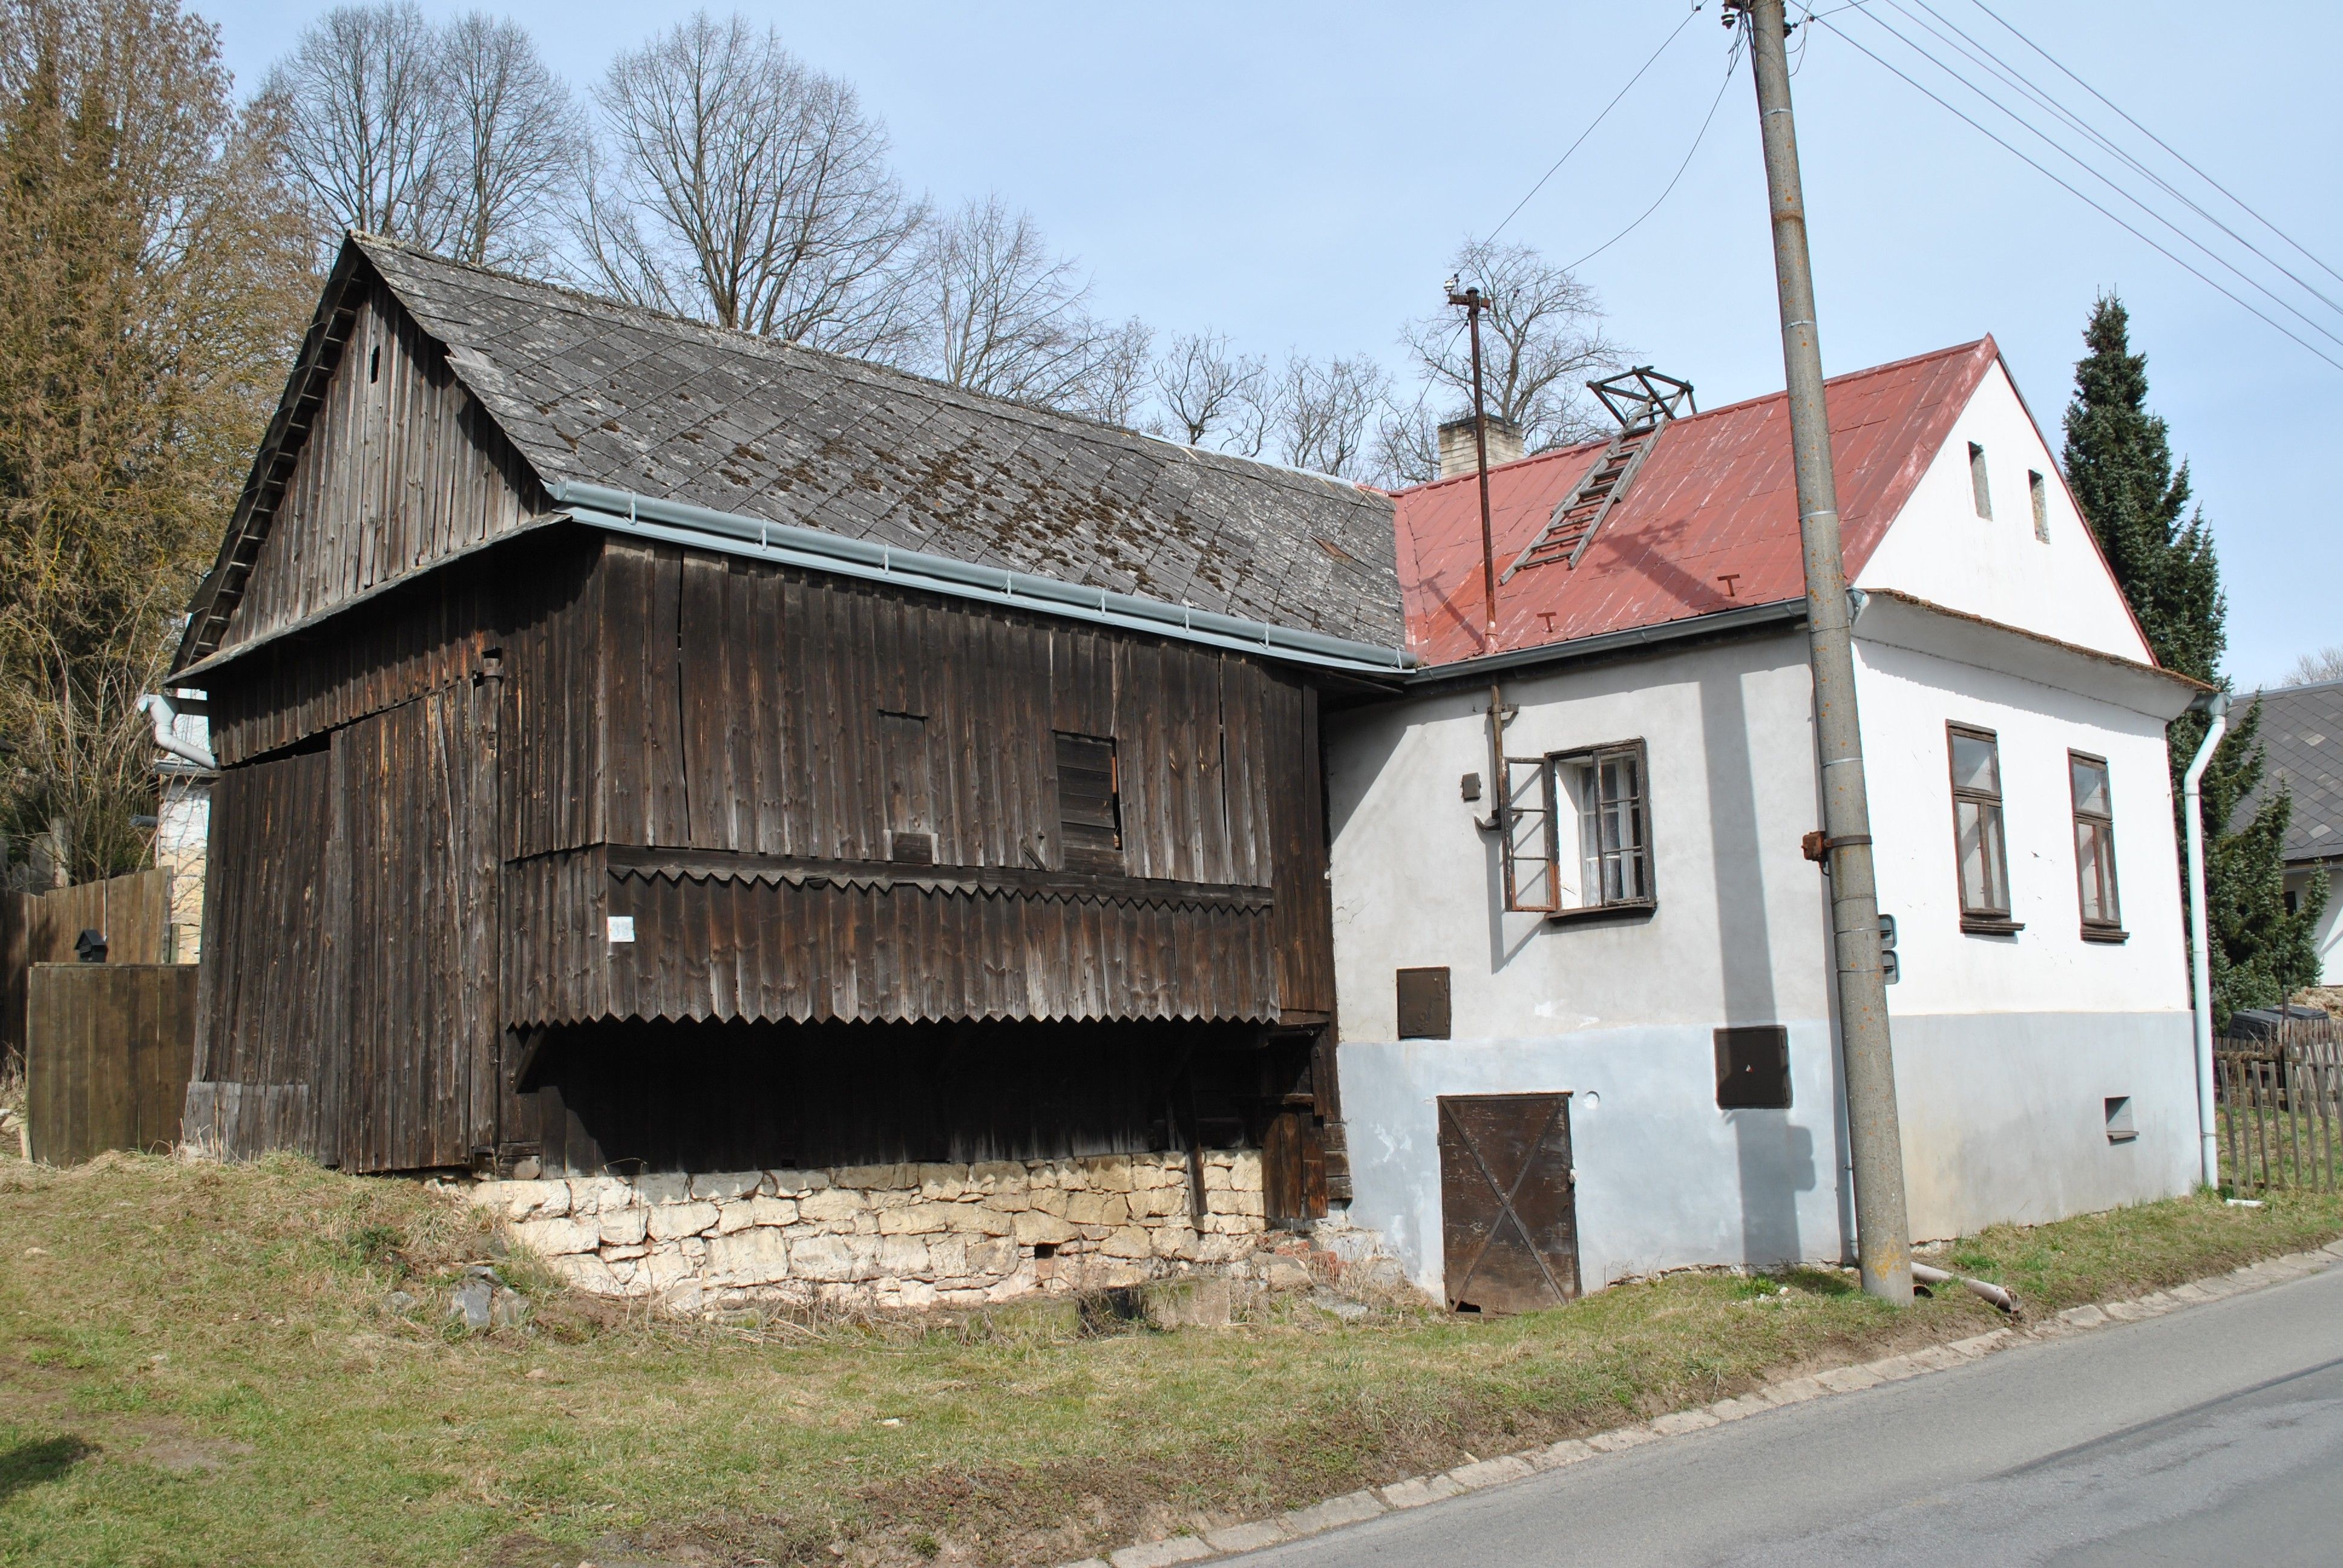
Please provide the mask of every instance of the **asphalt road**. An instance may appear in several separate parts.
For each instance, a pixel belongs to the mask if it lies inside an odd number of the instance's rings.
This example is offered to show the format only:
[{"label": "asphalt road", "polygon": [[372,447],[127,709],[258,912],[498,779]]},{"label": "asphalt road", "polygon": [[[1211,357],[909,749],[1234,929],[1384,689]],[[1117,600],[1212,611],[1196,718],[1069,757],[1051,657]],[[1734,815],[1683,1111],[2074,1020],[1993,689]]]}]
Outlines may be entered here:
[{"label": "asphalt road", "polygon": [[1254,1568],[1478,1564],[1537,1565],[1896,1564],[1897,1568],[2194,1564],[2343,1564],[2343,1268],[2160,1317],[2004,1352],[1956,1369],[1774,1411],[1655,1445],[1605,1455],[1519,1483],[1382,1518],[1240,1559]]}]

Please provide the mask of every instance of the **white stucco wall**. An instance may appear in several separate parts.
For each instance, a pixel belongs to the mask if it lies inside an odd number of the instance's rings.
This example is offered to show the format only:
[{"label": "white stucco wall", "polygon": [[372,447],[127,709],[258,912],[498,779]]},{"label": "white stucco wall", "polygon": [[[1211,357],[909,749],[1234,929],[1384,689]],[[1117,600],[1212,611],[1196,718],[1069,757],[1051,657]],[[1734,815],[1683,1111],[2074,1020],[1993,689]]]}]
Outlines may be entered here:
[{"label": "white stucco wall", "polygon": [[[1917,1238],[1957,1235],[1999,1221],[2032,1221],[2185,1191],[2194,1180],[2195,1084],[2173,808],[2161,718],[1996,670],[1857,638],[1857,675],[1881,909],[1897,919],[1901,980],[1889,989],[1912,1228]],[[2007,937],[1961,931],[1946,725],[1954,721],[1995,731],[1999,748],[2012,914],[2026,929]],[[2071,749],[2108,761],[2121,917],[2128,938],[2119,944],[2082,940],[2067,764]],[[2138,1138],[2111,1145],[2105,1132],[2105,1101],[2129,1097]]]},{"label": "white stucco wall", "polygon": [[[1340,1060],[1358,1222],[1383,1230],[1419,1285],[1436,1293],[1442,1267],[1437,1098],[1458,1093],[1571,1092],[1582,1274],[1588,1287],[1670,1266],[1840,1259],[1851,1244],[1840,1091],[1831,1037],[1821,876],[1799,853],[1799,837],[1818,820],[1803,634],[1792,633],[1507,681],[1509,756],[1638,739],[1647,745],[1657,907],[1650,915],[1561,921],[1503,913],[1494,837],[1473,823],[1490,805],[1460,799],[1460,775],[1488,772],[1483,687],[1332,718],[1328,732],[1335,946],[1343,1040]],[[2036,1221],[2187,1191],[2194,1171],[2194,1087],[2171,810],[2161,719],[2113,701],[1932,654],[1858,641],[1858,676],[1883,910],[1897,916],[1903,978],[1890,990],[1912,1226],[1921,1240],[1966,1233],[1999,1221]],[[1944,725],[1954,718],[1999,734],[2016,936],[1983,938],[1960,932]],[[2081,940],[2066,766],[2069,748],[2109,761],[2125,943]],[[1713,1030],[1744,1022],[1788,1027],[1795,1091],[1789,1111],[1721,1111],[1715,1103]],[[1397,1040],[1395,970],[1443,964],[1453,972],[1453,1040]],[[2137,1138],[2109,1142],[2105,1101],[2129,1096]]]},{"label": "white stucco wall", "polygon": [[[1930,459],[1910,498],[1855,580],[1863,589],[1894,588],[1941,606],[2123,658],[2147,662],[2150,656],[2036,427],[2003,368],[1996,364],[1987,373],[1944,445]],[[1984,448],[1994,516],[1980,519],[1974,506],[1968,448],[1972,441]],[[2045,477],[2049,539],[2036,538],[2028,488],[2028,471]]]},{"label": "white stucco wall", "polygon": [[[1358,1221],[1384,1231],[1420,1286],[1437,1293],[1442,1268],[1436,1097],[1447,1093],[1572,1092],[1582,1276],[1588,1285],[1688,1262],[1838,1259],[1844,1250],[1843,1162],[1818,879],[1797,843],[1816,815],[1804,642],[1795,633],[1508,682],[1504,695],[1521,709],[1505,739],[1514,757],[1640,739],[1646,743],[1657,908],[1647,915],[1558,922],[1503,912],[1495,838],[1473,825],[1491,805],[1460,799],[1461,775],[1488,772],[1483,687],[1330,719],[1328,731],[1335,948],[1342,1020],[1341,1070]],[[1727,1023],[1779,1023],[1791,1029],[1792,1110],[1724,1113],[1715,1106],[1714,1029]],[[1397,1040],[1395,970],[1439,965],[1453,971],[1453,1039]]]}]

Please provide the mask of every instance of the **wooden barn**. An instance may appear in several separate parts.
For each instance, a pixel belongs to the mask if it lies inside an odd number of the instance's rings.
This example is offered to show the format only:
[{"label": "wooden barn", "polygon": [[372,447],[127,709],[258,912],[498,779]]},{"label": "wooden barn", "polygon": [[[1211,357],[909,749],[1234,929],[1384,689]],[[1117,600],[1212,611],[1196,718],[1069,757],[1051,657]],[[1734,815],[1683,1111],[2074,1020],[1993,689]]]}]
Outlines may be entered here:
[{"label": "wooden barn", "polygon": [[231,1155],[289,1146],[347,1170],[641,1174],[1242,1149],[1262,1151],[1271,1218],[1308,1216],[1342,1188],[1319,713],[1323,700],[1392,684],[1404,666],[1389,499],[1331,479],[1216,456],[815,351],[658,316],[357,236],[343,249],[216,561],[196,596],[173,685],[206,694],[217,761],[191,1128]]}]

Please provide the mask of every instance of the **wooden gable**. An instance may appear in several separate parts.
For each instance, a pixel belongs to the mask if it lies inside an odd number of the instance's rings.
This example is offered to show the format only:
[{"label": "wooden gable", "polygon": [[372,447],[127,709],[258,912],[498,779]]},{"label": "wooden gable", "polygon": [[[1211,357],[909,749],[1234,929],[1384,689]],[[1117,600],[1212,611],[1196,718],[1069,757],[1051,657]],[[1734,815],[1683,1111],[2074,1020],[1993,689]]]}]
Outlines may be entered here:
[{"label": "wooden gable", "polygon": [[262,449],[218,563],[200,591],[183,657],[235,650],[370,596],[391,583],[525,527],[549,508],[538,477],[456,375],[445,347],[423,330],[377,275],[360,262],[329,287],[268,442]]}]

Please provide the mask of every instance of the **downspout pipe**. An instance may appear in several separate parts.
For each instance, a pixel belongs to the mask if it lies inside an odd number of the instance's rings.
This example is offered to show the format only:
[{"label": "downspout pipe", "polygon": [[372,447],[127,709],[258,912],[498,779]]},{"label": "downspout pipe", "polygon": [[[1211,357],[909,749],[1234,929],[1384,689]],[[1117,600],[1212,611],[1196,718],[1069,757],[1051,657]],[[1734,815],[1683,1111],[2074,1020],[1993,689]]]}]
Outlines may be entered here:
[{"label": "downspout pipe", "polygon": [[2219,1180],[2204,840],[2201,792],[2202,779],[2227,731],[2227,693],[2217,690],[2204,695],[2194,706],[2209,714],[2211,723],[2183,779],[2183,800],[2190,911],[2194,1022],[2201,1155],[2201,1183],[2217,1190]]},{"label": "downspout pipe", "polygon": [[174,728],[178,710],[169,698],[157,692],[140,696],[136,706],[138,710],[148,715],[152,720],[154,744],[162,750],[208,770],[216,770],[218,766],[213,754],[206,749],[178,738]]}]

